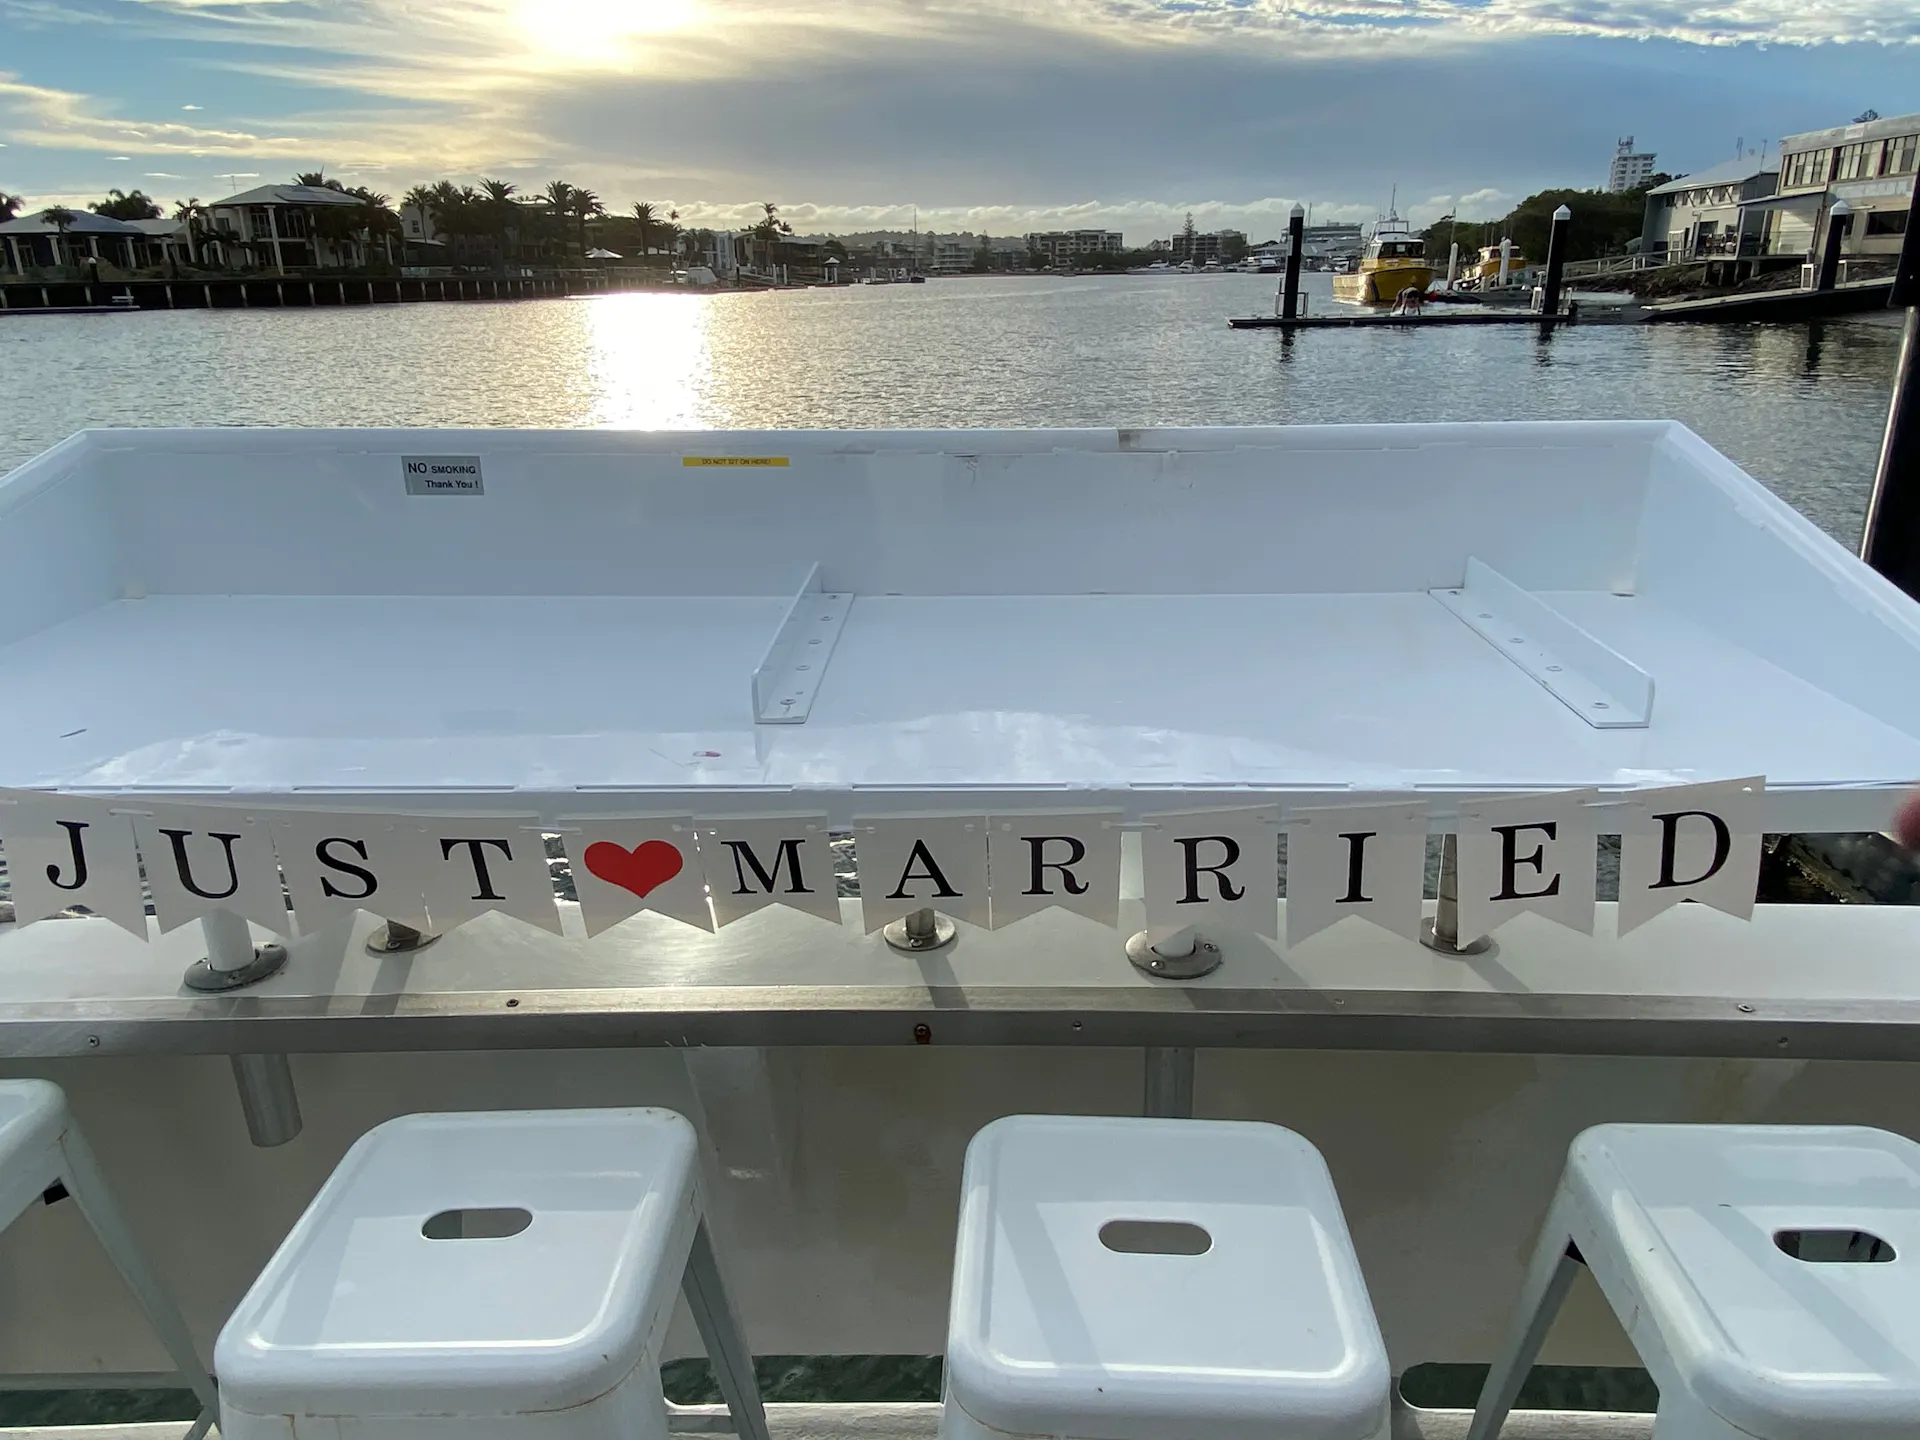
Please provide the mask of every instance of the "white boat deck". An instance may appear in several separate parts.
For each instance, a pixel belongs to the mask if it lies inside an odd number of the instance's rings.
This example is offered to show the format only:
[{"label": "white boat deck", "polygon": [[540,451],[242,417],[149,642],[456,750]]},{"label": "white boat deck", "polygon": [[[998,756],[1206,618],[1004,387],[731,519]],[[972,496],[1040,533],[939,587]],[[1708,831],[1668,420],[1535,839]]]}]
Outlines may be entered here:
[{"label": "white boat deck", "polygon": [[1766,774],[1770,790],[1850,784],[1893,784],[1920,773],[1920,740],[1647,597],[1548,591],[1541,598],[1658,677],[1657,722],[1647,729],[1593,729],[1426,593],[1321,595],[856,597],[806,725],[754,726],[746,682],[786,608],[770,597],[650,597],[619,607],[567,597],[160,596],[111,602],[0,648],[0,671],[15,677],[0,722],[0,762],[17,778],[69,788],[265,792],[519,790],[549,809],[568,791],[767,788],[1218,790],[1250,785],[1318,792],[1617,786],[1630,777],[1698,775],[1705,755],[1726,775]]},{"label": "white boat deck", "polygon": [[[1226,430],[704,435],[504,432],[91,432],[14,472],[0,488],[0,669],[10,680],[0,731],[0,784],[492,805],[552,815],[647,806],[735,812],[799,793],[835,821],[882,808],[1030,803],[1036,791],[1139,810],[1255,790],[1306,800],[1432,793],[1441,817],[1459,794],[1766,775],[1769,829],[1872,829],[1920,769],[1920,631],[1909,602],[1705,445],[1675,425],[1587,423]],[[1502,579],[1528,625],[1579,627],[1586,650],[1557,667],[1582,684],[1611,664],[1645,673],[1656,697],[1645,725],[1596,729],[1501,637],[1480,634],[1443,602],[1479,565]],[[771,645],[808,574],[846,606],[844,628],[803,657]],[[408,494],[404,456],[470,454],[486,476],[480,495]],[[804,724],[761,724],[751,679],[765,670],[812,693]],[[687,468],[714,451],[782,466]]]}]

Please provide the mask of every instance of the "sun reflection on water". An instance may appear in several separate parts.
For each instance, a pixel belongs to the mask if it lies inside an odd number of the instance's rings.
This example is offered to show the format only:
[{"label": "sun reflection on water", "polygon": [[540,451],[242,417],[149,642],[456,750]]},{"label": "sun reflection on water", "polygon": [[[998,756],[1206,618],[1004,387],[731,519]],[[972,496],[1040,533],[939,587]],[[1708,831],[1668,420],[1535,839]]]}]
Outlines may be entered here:
[{"label": "sun reflection on water", "polygon": [[690,293],[627,293],[600,296],[581,303],[587,314],[587,378],[593,396],[589,424],[616,428],[671,429],[728,425],[727,407],[714,399],[711,323],[714,298]]}]

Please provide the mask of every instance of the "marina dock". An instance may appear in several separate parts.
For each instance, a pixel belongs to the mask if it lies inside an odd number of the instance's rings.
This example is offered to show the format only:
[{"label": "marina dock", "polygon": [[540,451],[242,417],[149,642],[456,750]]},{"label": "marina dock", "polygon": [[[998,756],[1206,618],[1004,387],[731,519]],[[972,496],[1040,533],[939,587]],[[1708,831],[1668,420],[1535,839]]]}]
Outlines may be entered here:
[{"label": "marina dock", "polygon": [[1278,315],[1228,317],[1231,328],[1293,330],[1498,325],[1566,326],[1571,324],[1714,323],[1793,323],[1885,310],[1892,282],[1890,277],[1839,284],[1830,289],[1796,289],[1657,302],[1599,305],[1578,301],[1570,312],[1551,316],[1521,308],[1430,308],[1413,315],[1354,309],[1342,314],[1286,317]]},{"label": "marina dock", "polygon": [[1530,325],[1551,327],[1582,323],[1619,323],[1619,319],[1606,312],[1587,311],[1549,316],[1522,309],[1443,310],[1412,314],[1370,313],[1359,311],[1346,314],[1285,317],[1275,315],[1230,317],[1229,324],[1234,329],[1278,329],[1287,330],[1373,328],[1416,328],[1438,326]]},{"label": "marina dock", "polygon": [[1690,321],[1749,322],[1797,322],[1886,309],[1893,281],[1892,276],[1839,284],[1829,289],[1798,289],[1661,302],[1645,306],[1640,318],[1651,323]]}]

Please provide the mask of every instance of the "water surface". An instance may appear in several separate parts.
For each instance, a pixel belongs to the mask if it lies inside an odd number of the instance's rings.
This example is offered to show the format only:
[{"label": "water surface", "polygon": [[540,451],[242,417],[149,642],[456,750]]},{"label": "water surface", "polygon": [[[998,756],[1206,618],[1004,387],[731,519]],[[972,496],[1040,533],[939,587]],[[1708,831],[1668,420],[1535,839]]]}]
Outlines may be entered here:
[{"label": "water surface", "polygon": [[[1688,424],[1847,544],[1856,539],[1883,427],[1899,332],[1888,316],[1809,326],[1582,326],[1543,337],[1527,327],[1283,334],[1230,331],[1225,316],[1271,310],[1275,282],[1262,276],[952,278],[918,285],[772,293],[640,294],[519,302],[0,318],[0,471],[89,425],[454,425],[664,427],[853,427],[1118,425],[1670,417]],[[1307,276],[1315,309],[1330,306],[1327,276]]]}]

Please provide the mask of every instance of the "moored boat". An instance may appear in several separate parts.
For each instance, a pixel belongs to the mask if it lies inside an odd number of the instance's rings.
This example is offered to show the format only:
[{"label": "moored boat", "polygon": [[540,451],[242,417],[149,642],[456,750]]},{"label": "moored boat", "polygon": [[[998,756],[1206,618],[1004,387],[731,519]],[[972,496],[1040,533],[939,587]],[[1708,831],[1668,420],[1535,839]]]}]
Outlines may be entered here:
[{"label": "moored boat", "polygon": [[1355,271],[1335,276],[1333,284],[1335,300],[1366,305],[1391,305],[1404,290],[1413,289],[1423,294],[1431,286],[1435,269],[1425,258],[1424,243],[1395,212],[1390,211],[1372,230]]}]

